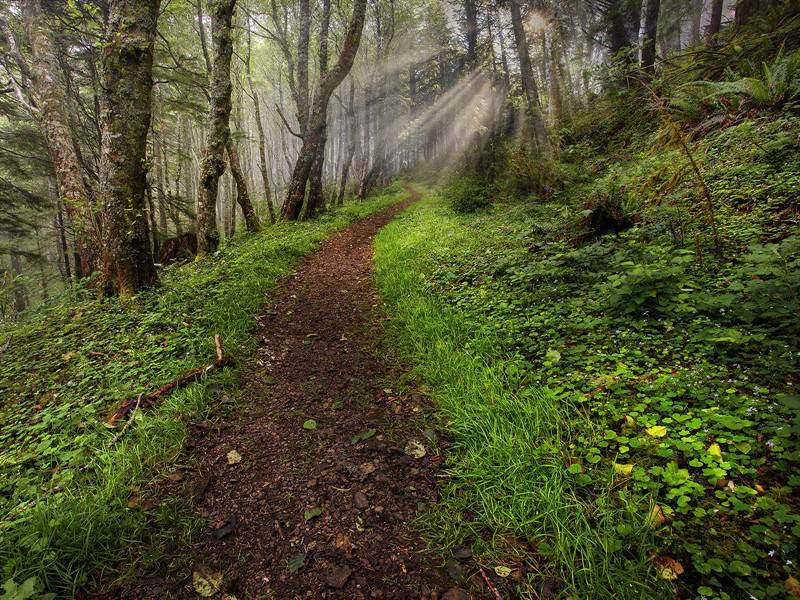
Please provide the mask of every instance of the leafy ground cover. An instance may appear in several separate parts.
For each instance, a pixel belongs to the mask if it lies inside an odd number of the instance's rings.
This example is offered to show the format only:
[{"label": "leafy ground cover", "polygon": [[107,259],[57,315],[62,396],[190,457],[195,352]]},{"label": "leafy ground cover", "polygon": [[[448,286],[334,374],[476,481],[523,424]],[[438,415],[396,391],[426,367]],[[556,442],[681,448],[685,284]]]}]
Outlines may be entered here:
[{"label": "leafy ground cover", "polygon": [[[397,317],[397,335],[431,385],[440,423],[453,442],[445,502],[422,522],[430,543],[447,549],[470,543],[484,566],[508,566],[523,593],[600,598],[680,597],[713,598],[780,598],[797,593],[800,532],[798,420],[800,239],[796,232],[799,119],[788,112],[755,115],[733,122],[691,145],[713,196],[722,245],[717,249],[683,152],[660,143],[656,132],[625,152],[598,152],[587,139],[577,139],[563,152],[561,169],[575,175],[550,201],[500,201],[492,209],[457,215],[447,204],[459,190],[431,199],[390,226],[379,236],[377,261],[380,287],[391,312]],[[618,232],[597,235],[597,206],[612,207]]]},{"label": "leafy ground cover", "polygon": [[214,355],[213,334],[220,333],[225,353],[236,359],[252,350],[254,318],[273,284],[332,231],[404,198],[407,194],[398,184],[368,202],[349,205],[310,223],[276,225],[258,235],[235,240],[209,259],[166,269],[161,287],[128,300],[64,300],[34,315],[27,322],[0,332],[0,506],[0,576],[11,594],[15,585],[27,580],[31,595],[41,588],[71,596],[94,569],[116,565],[122,544],[145,543],[159,536],[191,531],[192,519],[179,501],[159,503],[145,497],[148,486],[164,478],[182,451],[190,422],[203,421],[235,391],[236,370],[230,370],[172,394],[159,406],[135,413],[135,423],[116,444],[110,445],[116,434],[101,423],[121,401],[151,390],[190,369],[210,362]]}]

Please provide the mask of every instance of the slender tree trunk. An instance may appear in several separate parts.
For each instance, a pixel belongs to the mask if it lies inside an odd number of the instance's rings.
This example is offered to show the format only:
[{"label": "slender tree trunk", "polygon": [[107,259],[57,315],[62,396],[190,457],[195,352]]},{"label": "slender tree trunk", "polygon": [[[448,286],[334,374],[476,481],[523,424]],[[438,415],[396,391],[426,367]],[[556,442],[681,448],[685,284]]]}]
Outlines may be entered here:
[{"label": "slender tree trunk", "polygon": [[227,149],[231,171],[236,187],[236,197],[244,217],[247,230],[252,233],[260,231],[260,226],[258,218],[250,199],[245,179],[241,167],[236,143],[229,138]]},{"label": "slender tree trunk", "polygon": [[71,271],[69,259],[69,250],[67,242],[64,220],[64,209],[60,197],[57,201],[56,224],[57,230],[59,255],[63,261],[64,274],[67,283],[71,283]]},{"label": "slender tree trunk", "polygon": [[145,196],[146,172],[143,168],[146,152],[146,142],[151,120],[153,50],[160,4],[159,0],[110,0],[108,4],[108,30],[102,53],[102,141],[100,171],[104,228],[104,278],[106,286],[123,295],[131,294],[156,282],[157,277],[150,246]]},{"label": "slender tree trunk", "polygon": [[231,60],[233,51],[232,32],[232,19],[235,8],[236,0],[214,0],[209,4],[212,24],[212,41],[214,57],[210,79],[210,98],[209,131],[206,150],[200,166],[200,197],[198,206],[197,227],[198,256],[214,252],[218,247],[220,235],[217,226],[216,208],[219,184],[219,180],[225,170],[224,153],[230,137],[230,127],[231,99],[232,87],[230,73]]},{"label": "slender tree trunk", "polygon": [[466,21],[466,40],[467,44],[466,65],[468,70],[473,69],[477,62],[478,25],[476,0],[464,0],[465,15]]},{"label": "slender tree trunk", "polygon": [[276,220],[271,191],[268,172],[265,143],[265,136],[262,122],[260,102],[258,92],[254,84],[251,71],[251,39],[249,18],[248,16],[247,31],[247,46],[245,66],[247,79],[254,106],[254,119],[256,123],[256,128],[258,136],[258,144],[259,164],[265,199],[271,224],[274,224]]},{"label": "slender tree trunk", "polygon": [[24,284],[21,280],[23,273],[21,258],[18,253],[12,251],[10,255],[10,259],[12,278],[12,287],[14,302],[14,306],[16,313],[20,313],[26,309],[29,304],[26,290]]},{"label": "slender tree trunk", "polygon": [[342,164],[341,177],[338,196],[337,205],[341,207],[344,203],[345,193],[349,174],[356,148],[358,133],[358,124],[356,118],[354,107],[355,101],[355,81],[351,76],[350,83],[349,98],[347,108],[346,119],[350,126],[350,130],[347,148]]}]

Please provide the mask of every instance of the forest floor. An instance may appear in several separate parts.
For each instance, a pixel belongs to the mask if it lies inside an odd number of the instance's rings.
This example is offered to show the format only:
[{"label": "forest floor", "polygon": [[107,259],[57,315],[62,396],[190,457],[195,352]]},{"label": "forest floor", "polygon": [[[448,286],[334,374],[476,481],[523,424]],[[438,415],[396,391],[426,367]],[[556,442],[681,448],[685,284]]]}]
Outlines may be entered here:
[{"label": "forest floor", "polygon": [[194,493],[198,514],[208,520],[209,528],[183,547],[173,548],[160,570],[134,578],[124,590],[113,590],[114,597],[194,597],[215,592],[258,598],[434,598],[449,587],[446,574],[426,565],[408,523],[422,507],[437,500],[436,479],[442,456],[425,436],[421,416],[424,392],[392,390],[400,375],[382,336],[382,320],[372,274],[373,239],[378,230],[421,195],[409,188],[411,198],[357,223],[329,239],[271,294],[271,307],[259,318],[259,349],[242,368],[243,399],[230,416],[217,425],[195,427],[186,450],[194,467],[172,479],[180,479],[166,493]]}]

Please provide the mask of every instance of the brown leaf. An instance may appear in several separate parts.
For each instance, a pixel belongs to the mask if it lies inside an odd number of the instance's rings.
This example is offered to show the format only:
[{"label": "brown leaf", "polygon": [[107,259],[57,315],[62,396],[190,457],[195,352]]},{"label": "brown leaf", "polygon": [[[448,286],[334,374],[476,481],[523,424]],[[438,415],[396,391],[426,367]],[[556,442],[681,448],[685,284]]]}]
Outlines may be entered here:
[{"label": "brown leaf", "polygon": [[786,590],[788,595],[794,598],[800,598],[800,581],[793,576],[789,576],[784,582],[784,586]]},{"label": "brown leaf", "polygon": [[684,573],[684,567],[676,559],[666,556],[659,556],[654,559],[659,576],[663,579],[671,581],[676,579]]}]

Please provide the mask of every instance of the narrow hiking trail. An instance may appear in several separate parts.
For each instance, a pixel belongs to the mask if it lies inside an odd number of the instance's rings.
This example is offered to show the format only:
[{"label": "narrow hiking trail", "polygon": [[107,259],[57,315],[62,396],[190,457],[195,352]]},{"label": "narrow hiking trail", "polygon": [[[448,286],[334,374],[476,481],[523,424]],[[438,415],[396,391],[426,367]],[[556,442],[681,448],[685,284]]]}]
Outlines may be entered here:
[{"label": "narrow hiking trail", "polygon": [[398,394],[390,388],[397,368],[384,359],[392,354],[383,345],[377,292],[372,281],[373,237],[394,215],[421,196],[409,188],[412,197],[331,237],[272,292],[270,307],[259,319],[259,349],[242,368],[242,402],[219,426],[195,428],[187,451],[200,467],[181,485],[194,490],[198,512],[210,522],[210,529],[195,537],[192,546],[171,551],[178,572],[161,572],[140,577],[123,597],[196,597],[192,574],[199,569],[226,575],[222,590],[243,598],[435,598],[449,587],[445,575],[424,565],[408,523],[424,504],[436,501],[435,475],[441,458],[430,450],[420,459],[405,453],[408,440],[421,440],[418,416],[423,396]]}]

